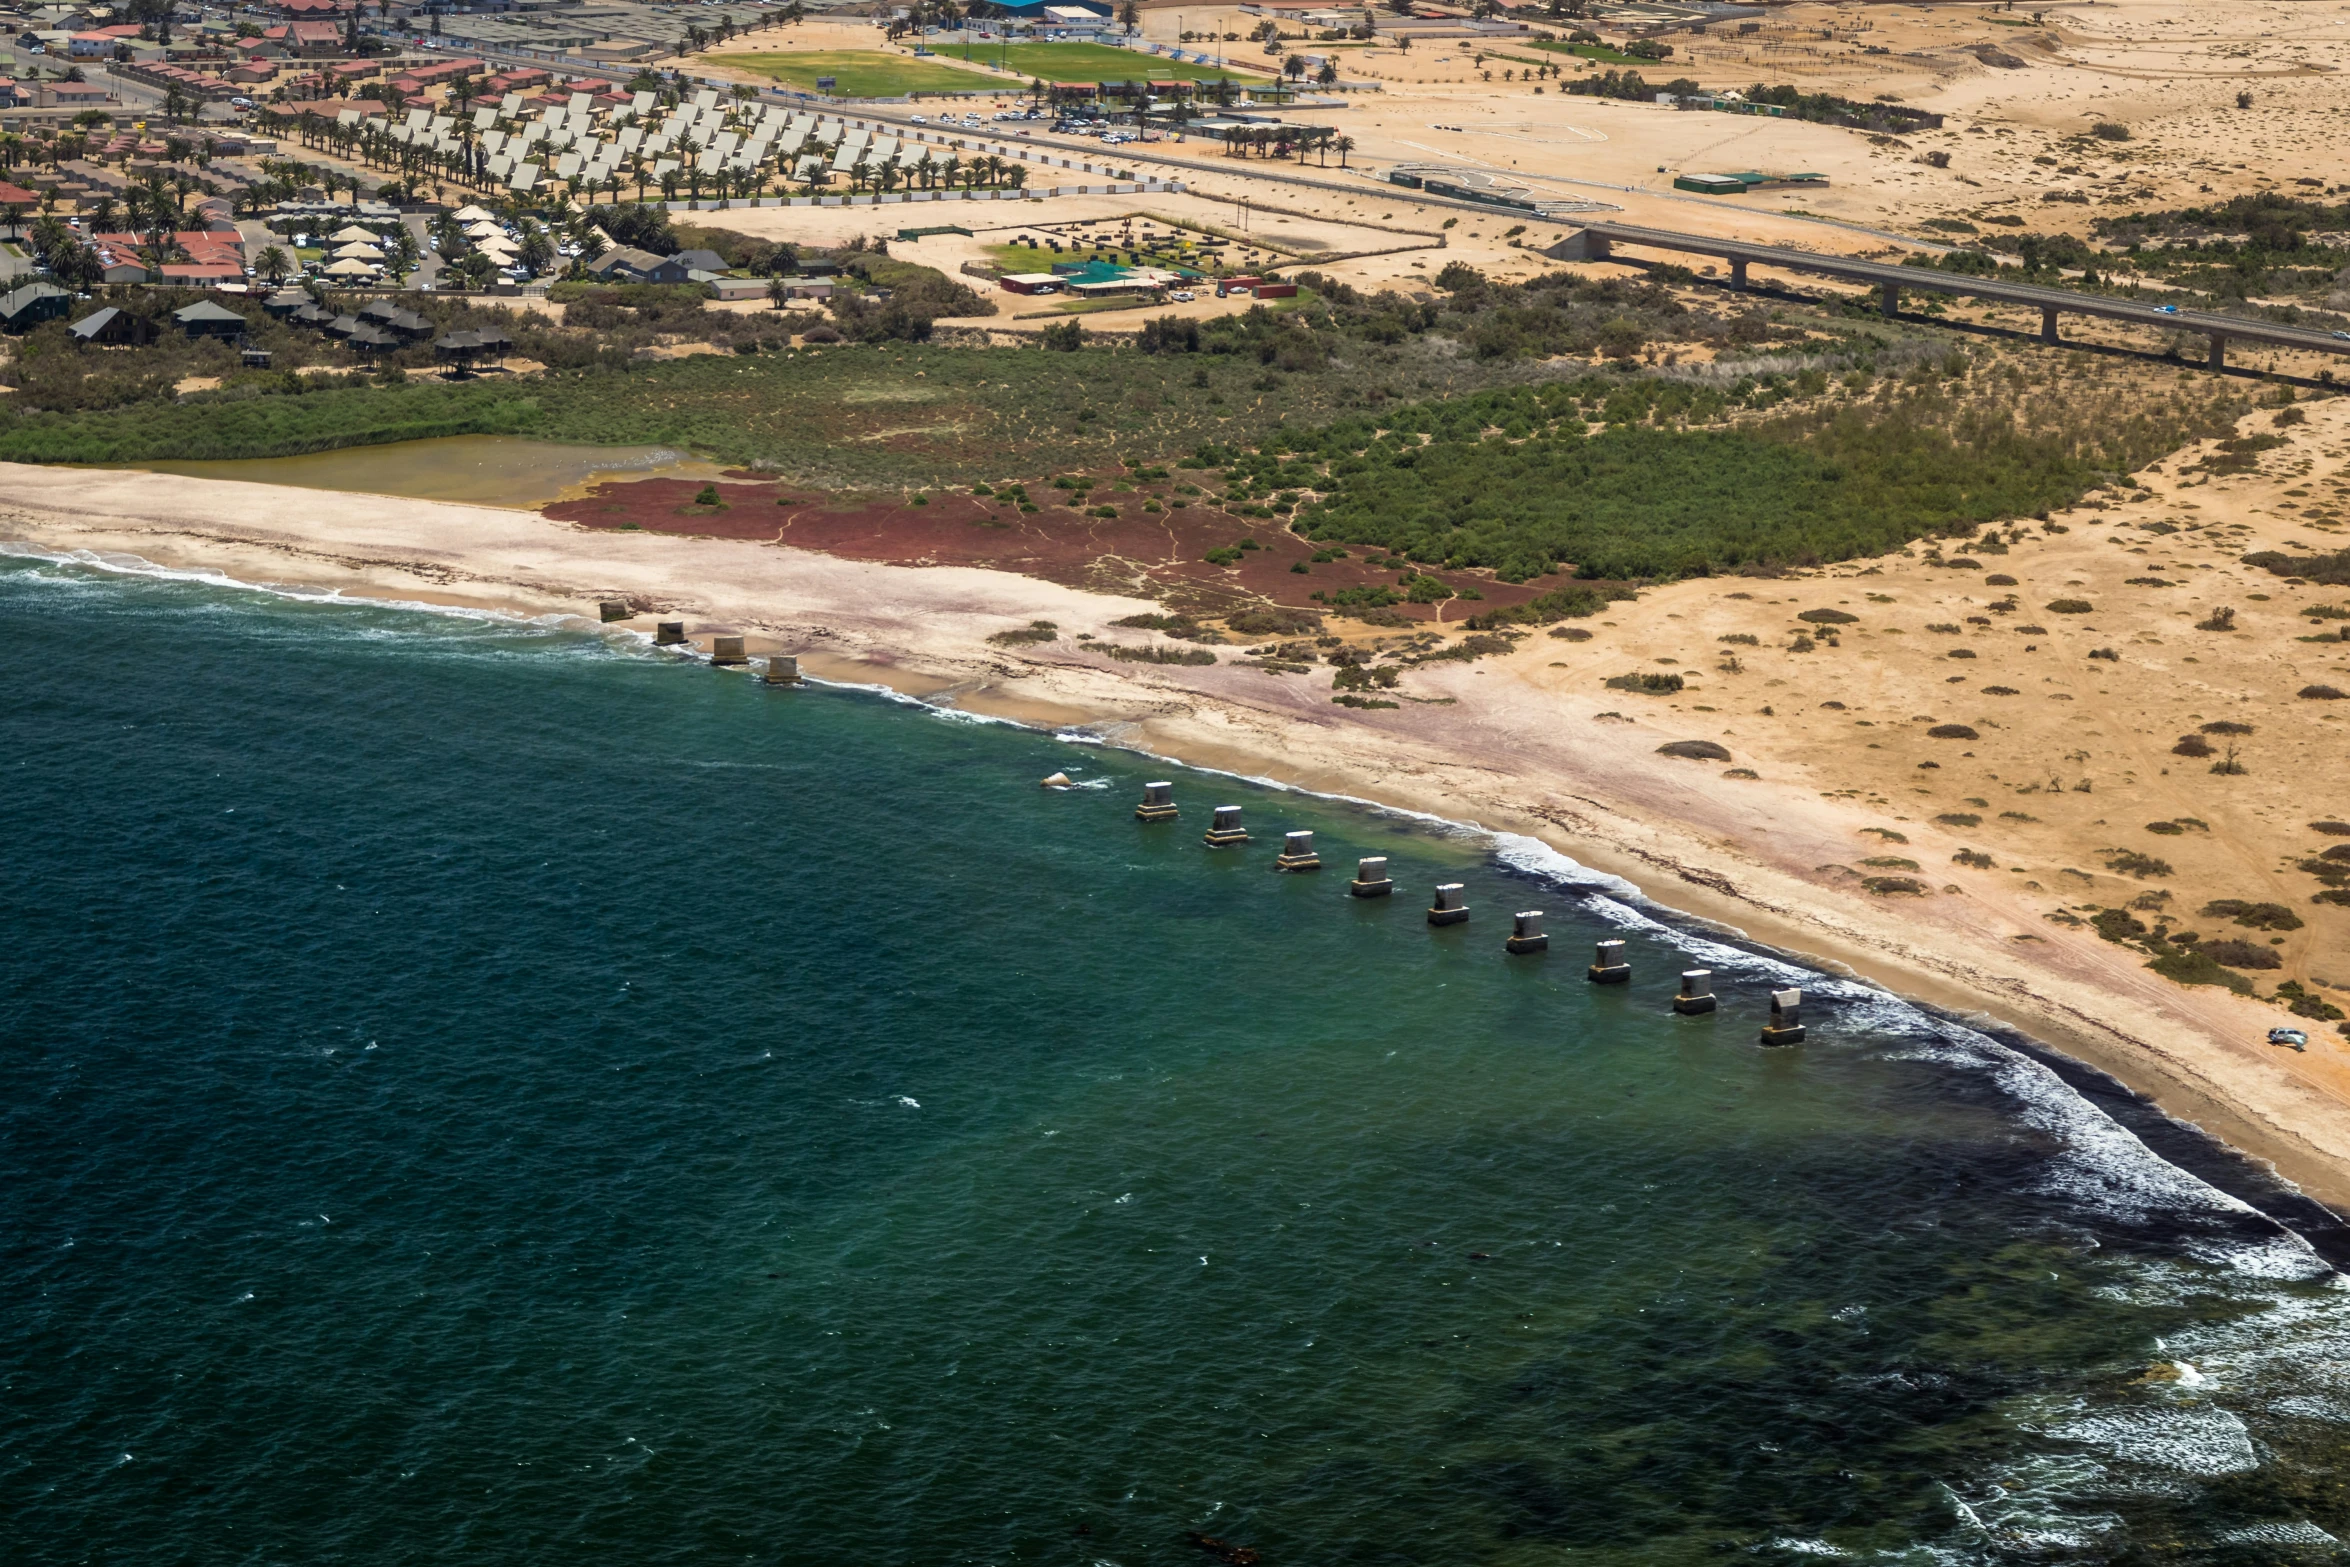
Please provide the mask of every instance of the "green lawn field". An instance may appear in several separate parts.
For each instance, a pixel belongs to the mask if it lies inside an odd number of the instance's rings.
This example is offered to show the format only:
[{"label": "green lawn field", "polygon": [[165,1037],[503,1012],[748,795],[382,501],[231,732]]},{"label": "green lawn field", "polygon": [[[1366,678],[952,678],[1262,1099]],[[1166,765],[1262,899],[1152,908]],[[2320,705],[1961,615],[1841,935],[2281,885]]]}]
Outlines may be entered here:
[{"label": "green lawn field", "polygon": [[1627,54],[1605,45],[1571,44],[1553,41],[1508,40],[1513,43],[1551,53],[1569,54],[1603,64],[1626,64],[1654,69],[1669,62],[1650,60]]},{"label": "green lawn field", "polygon": [[818,76],[836,78],[836,94],[854,97],[889,97],[917,93],[996,91],[998,83],[972,71],[884,51],[847,50],[792,52],[768,51],[712,55],[710,62],[769,78],[785,86],[814,93]]},{"label": "green lawn field", "polygon": [[[1048,82],[1153,81],[1210,81],[1226,76],[1243,85],[1254,85],[1266,79],[1264,71],[1235,63],[1229,70],[1105,45],[1082,43],[1009,44],[995,50],[976,43],[969,49],[972,63],[1001,64],[1023,80],[1040,78]],[[942,52],[960,58],[963,52],[959,46]]]}]

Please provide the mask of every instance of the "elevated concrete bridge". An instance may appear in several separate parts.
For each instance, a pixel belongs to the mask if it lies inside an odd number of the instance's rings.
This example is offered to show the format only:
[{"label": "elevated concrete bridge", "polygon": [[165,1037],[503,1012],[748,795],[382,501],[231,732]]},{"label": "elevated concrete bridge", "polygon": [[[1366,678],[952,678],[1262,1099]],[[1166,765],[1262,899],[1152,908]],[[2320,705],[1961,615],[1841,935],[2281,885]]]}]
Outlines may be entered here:
[{"label": "elevated concrete bridge", "polygon": [[2209,341],[2207,364],[2214,370],[2224,368],[2227,342],[2237,340],[2336,355],[2350,355],[2350,334],[2264,322],[2230,315],[2116,299],[2047,286],[1897,265],[1724,238],[1612,223],[1588,223],[1543,253],[1558,259],[1606,260],[1620,246],[1708,256],[1729,262],[1731,288],[1745,289],[1751,264],[1826,276],[1878,287],[1886,316],[1896,315],[1902,289],[2036,306],[2042,315],[2041,340],[2059,343],[2059,315],[2069,313],[2205,335]]}]

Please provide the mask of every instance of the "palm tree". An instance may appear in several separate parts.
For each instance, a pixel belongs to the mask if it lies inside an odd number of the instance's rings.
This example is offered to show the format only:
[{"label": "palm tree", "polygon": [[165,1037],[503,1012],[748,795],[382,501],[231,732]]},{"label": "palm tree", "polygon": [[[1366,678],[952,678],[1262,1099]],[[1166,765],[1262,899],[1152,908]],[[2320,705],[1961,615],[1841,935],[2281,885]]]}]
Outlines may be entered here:
[{"label": "palm tree", "polygon": [[1335,145],[1340,155],[1342,169],[1346,168],[1346,155],[1356,147],[1354,139],[1349,136],[1341,135],[1335,139]]},{"label": "palm tree", "polygon": [[274,287],[281,283],[291,269],[290,261],[285,251],[275,244],[264,248],[255,259],[255,266],[260,275]]}]

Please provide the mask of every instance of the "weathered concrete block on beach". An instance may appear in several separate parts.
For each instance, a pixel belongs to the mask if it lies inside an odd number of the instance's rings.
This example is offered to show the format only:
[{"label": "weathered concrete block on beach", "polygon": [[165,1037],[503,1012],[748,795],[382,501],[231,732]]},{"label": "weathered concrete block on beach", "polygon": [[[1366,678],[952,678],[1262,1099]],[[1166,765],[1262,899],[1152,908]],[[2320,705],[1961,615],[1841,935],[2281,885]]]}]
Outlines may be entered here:
[{"label": "weathered concrete block on beach", "polygon": [[745,647],[745,637],[738,635],[720,635],[712,637],[711,662],[717,665],[743,665],[749,662]]},{"label": "weathered concrete block on beach", "polygon": [[1393,892],[1393,883],[1387,873],[1387,857],[1364,857],[1359,860],[1357,875],[1349,884],[1349,891],[1353,896],[1365,898],[1387,896]]},{"label": "weathered concrete block on beach", "polygon": [[796,685],[802,682],[796,656],[774,655],[769,658],[764,676],[765,683],[772,685]]},{"label": "weathered concrete block on beach", "polygon": [[1319,871],[1321,863],[1315,850],[1312,831],[1292,831],[1285,834],[1284,849],[1275,862],[1276,869],[1285,872]]},{"label": "weathered concrete block on beach", "polygon": [[1800,1019],[1801,990],[1792,988],[1772,992],[1771,997],[1771,1021],[1762,1031],[1761,1040],[1766,1045],[1789,1045],[1801,1042],[1806,1035]]},{"label": "weathered concrete block on beach", "polygon": [[601,621],[607,623],[626,620],[634,617],[634,611],[627,602],[619,600],[605,600],[598,604]]},{"label": "weathered concrete block on beach", "polygon": [[1627,983],[1631,977],[1631,970],[1624,957],[1625,943],[1621,940],[1612,939],[1596,942],[1595,959],[1586,975],[1593,983],[1604,984]]},{"label": "weathered concrete block on beach", "polygon": [[1470,916],[1464,900],[1464,884],[1439,884],[1434,890],[1434,901],[1426,914],[1430,925],[1442,926],[1465,922]]},{"label": "weathered concrete block on beach", "polygon": [[1214,810],[1211,826],[1203,838],[1208,846],[1218,848],[1249,842],[1249,835],[1241,825],[1241,806],[1218,806]]},{"label": "weathered concrete block on beach", "polygon": [[658,646],[679,645],[685,642],[684,622],[680,621],[664,621],[657,623],[654,643]]},{"label": "weathered concrete block on beach", "polygon": [[1717,999],[1711,991],[1711,970],[1700,969],[1682,972],[1680,988],[1673,1002],[1673,1011],[1685,1015],[1700,1015],[1716,1011]]},{"label": "weathered concrete block on beach", "polygon": [[1173,820],[1180,814],[1172,799],[1172,785],[1169,781],[1146,782],[1144,797],[1135,810],[1137,820],[1148,822]]},{"label": "weathered concrete block on beach", "polygon": [[1516,912],[1513,916],[1513,932],[1505,942],[1506,952],[1518,954],[1546,951],[1549,945],[1549,938],[1542,928],[1543,910]]}]

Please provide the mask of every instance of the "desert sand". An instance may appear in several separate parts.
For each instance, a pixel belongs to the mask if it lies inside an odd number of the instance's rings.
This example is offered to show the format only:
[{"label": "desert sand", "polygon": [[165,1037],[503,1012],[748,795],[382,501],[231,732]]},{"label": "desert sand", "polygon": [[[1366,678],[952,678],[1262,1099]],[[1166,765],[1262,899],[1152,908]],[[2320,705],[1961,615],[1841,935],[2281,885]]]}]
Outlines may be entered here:
[{"label": "desert sand", "polygon": [[[2281,1010],[2210,987],[2181,988],[2078,922],[2162,888],[2173,923],[2233,935],[2195,912],[2213,897],[2286,903],[2307,922],[2284,937],[2279,971],[2349,1001],[2350,910],[2310,906],[2308,879],[2282,868],[2314,847],[2306,822],[2350,813],[2341,709],[2292,695],[2315,679],[2350,686],[2350,647],[2293,640],[2308,629],[2291,613],[2325,596],[2236,563],[2244,550],[2309,542],[2287,492],[2350,451],[2350,403],[2318,405],[2255,475],[2204,482],[2185,453],[2139,491],[2067,514],[1988,563],[2018,585],[1909,554],[1775,579],[1694,580],[1656,589],[1590,623],[1588,642],[1533,635],[1506,657],[1412,669],[1394,711],[1333,707],[1326,672],[1269,674],[1231,656],[1207,669],[1114,663],[1075,639],[1141,640],[1111,622],[1155,605],[990,570],[852,562],[773,543],[589,530],[525,512],[132,473],[0,468],[0,529],[26,546],[208,568],[249,582],[325,584],[355,595],[592,617],[596,600],[625,596],[707,634],[738,631],[830,678],[884,683],[931,701],[1048,725],[1084,725],[1117,745],[1538,836],[1583,863],[1627,877],[1659,901],[1934,1003],[1995,1018],[2106,1068],[2331,1201],[2350,1201],[2350,1041],[2315,1023],[2305,1055],[2262,1043]],[[2169,756],[2176,737],[2217,716],[2250,725],[2239,776]],[[1690,681],[1679,695],[1647,697],[1605,687],[1607,676],[1668,667]],[[2108,872],[2103,850],[2156,852],[2177,869],[2152,881]],[[1821,607],[1859,617],[1795,652],[1796,614]],[[1005,650],[986,638],[1038,618],[1058,623],[1059,641]],[[1730,763],[1660,756],[1663,742],[1715,740]],[[2189,630],[2221,603],[2239,608],[2235,632]],[[2059,596],[2088,599],[2094,613],[2056,618],[2038,607]],[[1927,728],[1958,721],[1973,740],[1930,740]],[[1915,861],[1915,873],[1867,865],[1871,858]],[[1885,874],[1918,890],[1869,890]],[[2147,822],[2201,825],[2149,836]],[[2012,592],[2014,615],[1982,613]]]}]

